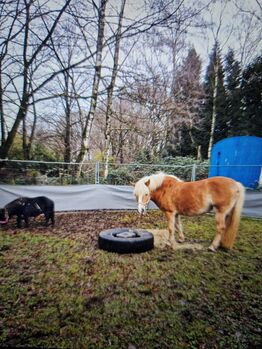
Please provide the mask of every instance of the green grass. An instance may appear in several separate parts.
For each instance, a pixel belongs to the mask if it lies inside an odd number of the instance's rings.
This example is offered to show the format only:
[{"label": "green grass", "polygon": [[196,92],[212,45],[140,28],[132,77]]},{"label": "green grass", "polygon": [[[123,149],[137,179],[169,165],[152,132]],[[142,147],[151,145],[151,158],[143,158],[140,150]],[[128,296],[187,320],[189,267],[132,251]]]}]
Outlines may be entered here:
[{"label": "green grass", "polygon": [[[160,250],[156,249],[143,254],[123,255],[104,252],[75,239],[65,238],[22,230],[13,232],[0,231],[0,347],[86,348],[127,348],[132,346],[136,348],[207,348],[260,348],[262,335],[262,284],[261,275],[262,221],[244,218],[241,222],[239,236],[233,250],[210,253],[206,249],[198,251],[184,250],[173,251],[169,249]],[[207,216],[198,218],[183,220],[187,239],[200,242],[207,247],[214,234],[214,217]],[[159,228],[163,228],[163,221],[158,212],[148,214],[149,218],[142,224],[144,228],[150,228],[150,218],[154,215],[154,229],[159,219]],[[122,214],[121,223],[133,221],[134,213]]]}]

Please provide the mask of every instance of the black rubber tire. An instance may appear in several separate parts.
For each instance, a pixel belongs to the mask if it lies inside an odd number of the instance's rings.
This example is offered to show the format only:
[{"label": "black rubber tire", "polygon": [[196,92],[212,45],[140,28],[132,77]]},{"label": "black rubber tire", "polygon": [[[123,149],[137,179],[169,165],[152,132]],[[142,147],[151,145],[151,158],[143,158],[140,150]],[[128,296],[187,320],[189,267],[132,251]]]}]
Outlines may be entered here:
[{"label": "black rubber tire", "polygon": [[[152,233],[142,230],[137,230],[125,228],[115,228],[100,232],[98,240],[98,244],[99,248],[110,252],[123,253],[139,253],[148,251],[154,248],[154,237]],[[120,234],[120,236],[117,235]]]}]

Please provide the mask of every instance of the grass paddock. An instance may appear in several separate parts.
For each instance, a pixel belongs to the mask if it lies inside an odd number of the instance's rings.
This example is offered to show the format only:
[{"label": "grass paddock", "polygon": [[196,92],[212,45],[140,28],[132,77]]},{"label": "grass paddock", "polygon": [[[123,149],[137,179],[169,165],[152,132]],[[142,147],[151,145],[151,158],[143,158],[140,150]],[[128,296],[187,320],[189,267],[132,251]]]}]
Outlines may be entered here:
[{"label": "grass paddock", "polygon": [[14,223],[0,231],[0,347],[88,348],[149,348],[207,348],[261,348],[262,328],[262,280],[261,276],[262,262],[261,250],[262,246],[262,220],[242,218],[236,243],[233,249],[229,251],[220,250],[216,253],[207,252],[207,248],[214,235],[215,229],[214,217],[210,215],[182,219],[187,241],[200,243],[207,247],[202,250],[187,250],[155,249],[146,253],[121,255],[105,252],[97,248],[97,234],[104,228],[127,226],[137,226],[149,229],[166,227],[166,222],[159,211],[152,211],[139,223],[135,212],[95,212],[89,213],[57,215],[55,228],[38,228],[39,222],[33,222],[29,229],[16,230]]}]

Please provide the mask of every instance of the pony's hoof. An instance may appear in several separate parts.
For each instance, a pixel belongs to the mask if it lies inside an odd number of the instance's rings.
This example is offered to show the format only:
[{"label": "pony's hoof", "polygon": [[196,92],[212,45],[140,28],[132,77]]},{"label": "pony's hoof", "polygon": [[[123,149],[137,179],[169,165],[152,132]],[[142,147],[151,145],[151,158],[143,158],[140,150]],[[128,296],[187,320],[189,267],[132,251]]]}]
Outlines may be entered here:
[{"label": "pony's hoof", "polygon": [[175,240],[171,240],[173,241],[169,241],[165,244],[170,248],[173,249],[173,250],[177,248],[177,241]]},{"label": "pony's hoof", "polygon": [[178,243],[182,243],[186,240],[184,238],[180,238],[176,241],[178,241]]},{"label": "pony's hoof", "polygon": [[174,250],[176,250],[178,247],[177,241],[174,241],[172,242],[170,247]]},{"label": "pony's hoof", "polygon": [[208,250],[212,252],[216,252],[216,250],[214,246],[212,245],[211,244],[208,248]]}]

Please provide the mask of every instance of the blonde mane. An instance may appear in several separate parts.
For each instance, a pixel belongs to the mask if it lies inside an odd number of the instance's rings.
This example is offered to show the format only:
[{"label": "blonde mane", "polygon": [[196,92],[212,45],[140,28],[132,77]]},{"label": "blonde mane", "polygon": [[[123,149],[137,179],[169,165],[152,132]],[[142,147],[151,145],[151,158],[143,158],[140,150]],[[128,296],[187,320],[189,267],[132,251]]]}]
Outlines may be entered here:
[{"label": "blonde mane", "polygon": [[149,180],[150,180],[150,182],[148,188],[150,192],[155,190],[161,186],[166,176],[167,177],[171,177],[180,182],[183,181],[177,177],[173,175],[166,174],[162,172],[160,172],[149,176],[146,176],[142,178],[136,183],[134,193],[136,195],[142,192],[144,192],[147,187],[145,183]]}]

